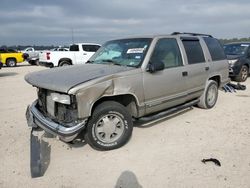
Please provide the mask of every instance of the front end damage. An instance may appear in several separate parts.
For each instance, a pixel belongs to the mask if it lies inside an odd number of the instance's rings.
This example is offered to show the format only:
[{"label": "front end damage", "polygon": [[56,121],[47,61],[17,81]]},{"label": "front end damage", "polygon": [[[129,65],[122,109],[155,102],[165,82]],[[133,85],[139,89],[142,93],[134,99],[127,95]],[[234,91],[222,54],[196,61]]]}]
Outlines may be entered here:
[{"label": "front end damage", "polygon": [[75,139],[80,132],[84,129],[86,125],[87,119],[82,119],[78,118],[78,112],[75,97],[71,95],[68,95],[60,93],[53,92],[49,90],[41,89],[41,87],[38,91],[38,99],[29,106],[26,111],[26,116],[27,122],[29,127],[36,128],[40,127],[47,132],[59,137],[62,141],[69,142]]}]

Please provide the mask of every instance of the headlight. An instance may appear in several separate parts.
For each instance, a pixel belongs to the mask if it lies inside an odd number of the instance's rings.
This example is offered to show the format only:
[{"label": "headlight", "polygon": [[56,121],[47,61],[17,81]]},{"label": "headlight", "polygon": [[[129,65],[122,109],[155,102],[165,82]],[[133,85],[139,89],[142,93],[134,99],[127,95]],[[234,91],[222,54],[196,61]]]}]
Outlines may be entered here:
[{"label": "headlight", "polygon": [[234,65],[238,60],[239,59],[232,59],[234,60],[229,60],[229,63],[230,65]]},{"label": "headlight", "polygon": [[66,104],[70,104],[70,96],[68,95],[56,93],[51,93],[52,100],[59,103]]}]

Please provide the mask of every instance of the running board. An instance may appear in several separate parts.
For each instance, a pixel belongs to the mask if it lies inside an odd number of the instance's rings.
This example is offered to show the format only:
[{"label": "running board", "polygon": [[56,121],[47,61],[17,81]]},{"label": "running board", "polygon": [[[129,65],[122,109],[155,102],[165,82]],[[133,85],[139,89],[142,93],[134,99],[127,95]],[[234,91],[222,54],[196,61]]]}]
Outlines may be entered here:
[{"label": "running board", "polygon": [[193,106],[199,103],[200,100],[198,99],[191,101],[181,105],[165,110],[153,115],[151,115],[139,118],[138,120],[141,121],[151,121],[162,118],[162,117],[167,116],[182,110]]}]

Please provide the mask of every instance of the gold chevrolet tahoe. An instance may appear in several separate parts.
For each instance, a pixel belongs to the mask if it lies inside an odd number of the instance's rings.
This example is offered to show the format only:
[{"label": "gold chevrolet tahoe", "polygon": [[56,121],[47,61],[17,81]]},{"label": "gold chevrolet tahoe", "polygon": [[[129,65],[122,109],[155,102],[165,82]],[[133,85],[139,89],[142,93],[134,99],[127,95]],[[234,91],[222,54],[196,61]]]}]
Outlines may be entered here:
[{"label": "gold chevrolet tahoe", "polygon": [[175,33],[168,35],[146,36],[113,40],[106,43],[91,57],[87,64],[56,68],[28,74],[24,79],[38,89],[38,99],[27,108],[26,117],[29,126],[35,128],[39,127],[67,142],[74,140],[79,135],[84,135],[87,142],[94,148],[101,150],[109,150],[118,148],[124,145],[132,135],[133,121],[162,111],[169,113],[195,105],[209,110],[216,104],[219,88],[229,81],[228,74],[229,74],[228,65],[224,51],[217,39],[209,35],[190,33]]}]

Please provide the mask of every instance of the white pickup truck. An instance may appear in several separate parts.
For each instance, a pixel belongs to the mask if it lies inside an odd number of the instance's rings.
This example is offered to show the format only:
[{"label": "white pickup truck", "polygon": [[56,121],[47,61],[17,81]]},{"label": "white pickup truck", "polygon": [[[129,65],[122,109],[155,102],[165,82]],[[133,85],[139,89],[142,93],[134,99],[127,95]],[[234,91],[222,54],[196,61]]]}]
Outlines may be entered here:
[{"label": "white pickup truck", "polygon": [[39,65],[50,67],[63,66],[77,64],[81,64],[86,63],[93,54],[99,49],[101,45],[92,43],[78,43],[70,45],[69,50],[70,51],[46,51],[40,52],[39,57]]}]

